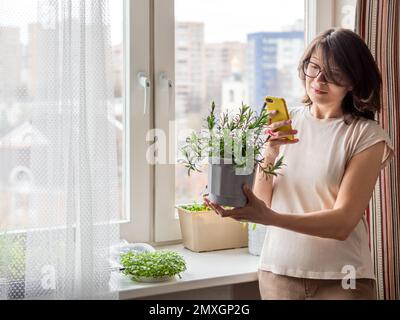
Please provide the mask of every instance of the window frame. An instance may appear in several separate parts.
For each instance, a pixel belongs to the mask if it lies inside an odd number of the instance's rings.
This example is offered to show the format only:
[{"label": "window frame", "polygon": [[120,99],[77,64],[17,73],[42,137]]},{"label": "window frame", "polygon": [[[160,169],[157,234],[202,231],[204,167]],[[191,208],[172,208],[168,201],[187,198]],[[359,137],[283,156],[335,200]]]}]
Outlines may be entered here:
[{"label": "window frame", "polygon": [[168,164],[155,164],[154,213],[154,239],[155,243],[170,243],[181,242],[182,237],[181,234],[179,220],[175,216],[175,156],[176,152],[175,139],[175,93],[174,86],[167,88],[159,81],[162,74],[173,84],[175,83],[175,11],[174,0],[154,0],[154,72],[155,84],[154,88],[155,92],[155,128],[160,129],[165,133],[167,146],[167,154],[165,154]]},{"label": "window frame", "polygon": [[322,1],[316,0],[305,0],[305,19],[306,23],[305,27],[306,33],[306,44],[309,44],[313,38],[317,36],[320,32],[333,27],[347,27],[343,25],[343,21],[349,13],[344,10],[346,6],[353,7],[354,11],[355,11],[357,0],[326,0]]},{"label": "window frame", "polygon": [[149,78],[151,73],[151,58],[150,13],[151,3],[147,0],[124,0],[124,43],[125,103],[124,110],[125,114],[124,121],[124,147],[123,162],[124,169],[123,180],[124,188],[123,203],[126,217],[130,220],[120,222],[120,238],[130,242],[152,242],[152,235],[153,223],[152,218],[154,195],[153,190],[154,184],[153,169],[146,159],[146,152],[149,146],[146,135],[153,126],[152,100],[150,92],[148,106],[146,114],[144,114],[144,89],[140,84],[136,74],[140,72]]}]

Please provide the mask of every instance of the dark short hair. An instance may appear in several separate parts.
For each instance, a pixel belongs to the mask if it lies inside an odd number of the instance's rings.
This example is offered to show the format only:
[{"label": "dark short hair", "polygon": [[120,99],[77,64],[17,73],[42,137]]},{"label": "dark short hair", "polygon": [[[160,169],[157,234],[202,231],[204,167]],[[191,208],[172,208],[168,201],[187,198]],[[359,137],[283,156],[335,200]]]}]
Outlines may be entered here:
[{"label": "dark short hair", "polygon": [[[361,117],[374,120],[376,113],[379,113],[381,106],[381,98],[382,78],[378,67],[368,47],[359,35],[352,31],[347,29],[338,28],[325,31],[316,37],[307,48],[298,66],[299,75],[305,85],[305,76],[303,70],[304,65],[316,51],[321,52],[322,58],[322,66],[328,77],[337,85],[343,85],[340,79],[335,79],[331,72],[333,63],[341,71],[348,80],[353,89],[344,97],[342,105],[342,113],[351,115],[355,118]],[[311,105],[311,98],[306,94],[302,101],[307,105]]]}]

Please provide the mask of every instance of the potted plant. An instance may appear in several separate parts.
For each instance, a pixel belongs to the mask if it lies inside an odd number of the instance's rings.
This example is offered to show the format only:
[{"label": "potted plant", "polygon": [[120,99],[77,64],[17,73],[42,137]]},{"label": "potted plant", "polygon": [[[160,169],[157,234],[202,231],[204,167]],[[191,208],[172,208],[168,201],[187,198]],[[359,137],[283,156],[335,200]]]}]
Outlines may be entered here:
[{"label": "potted plant", "polygon": [[168,250],[158,250],[154,251],[145,251],[139,252],[135,251],[131,251],[121,254],[120,259],[121,264],[123,267],[123,273],[132,278],[132,280],[140,282],[158,282],[172,280],[178,275],[180,279],[181,277],[180,273],[186,270],[186,263],[183,257],[176,252]]},{"label": "potted plant", "polygon": [[199,252],[247,247],[248,241],[246,225],[231,218],[223,218],[218,215],[212,210],[203,204],[195,204],[179,205],[176,207],[178,211],[180,224],[184,247],[193,251]]},{"label": "potted plant", "polygon": [[[193,171],[201,172],[201,166],[208,163],[208,196],[211,201],[224,206],[241,207],[245,205],[247,200],[242,190],[243,184],[253,185],[255,172],[257,168],[266,178],[270,175],[276,176],[283,165],[283,156],[274,163],[264,164],[263,149],[271,136],[264,134],[266,126],[269,122],[270,115],[265,108],[258,114],[246,105],[242,104],[237,114],[222,113],[219,117],[215,114],[215,103],[213,102],[208,116],[200,132],[193,132],[186,140],[186,144],[180,149],[183,157],[180,161],[188,170],[188,176]],[[266,229],[262,226],[256,230],[256,223],[248,228],[247,242],[250,254],[259,255]],[[191,215],[192,227],[188,228],[189,223],[181,223],[181,227],[184,243],[194,246],[192,238],[195,238],[194,229],[198,223]],[[199,239],[198,243],[211,240],[214,245],[219,242],[215,235],[209,233],[207,240]],[[181,210],[179,219],[188,219]],[[212,215],[208,215],[206,219],[211,219]],[[223,230],[220,224],[219,230]]]},{"label": "potted plant", "polygon": [[206,119],[205,124],[200,132],[193,132],[186,140],[186,144],[180,149],[184,158],[179,161],[184,164],[188,170],[188,175],[193,171],[201,172],[200,168],[208,158],[208,196],[211,201],[219,204],[234,207],[243,207],[247,201],[246,197],[242,190],[243,184],[253,185],[255,171],[257,167],[265,176],[272,175],[277,176],[277,171],[283,166],[283,157],[279,158],[275,164],[270,163],[264,167],[263,149],[270,136],[264,133],[265,128],[269,121],[270,115],[265,108],[258,114],[246,105],[242,104],[237,114],[230,114],[224,111],[218,118],[215,114],[215,105],[213,101],[209,114]]}]

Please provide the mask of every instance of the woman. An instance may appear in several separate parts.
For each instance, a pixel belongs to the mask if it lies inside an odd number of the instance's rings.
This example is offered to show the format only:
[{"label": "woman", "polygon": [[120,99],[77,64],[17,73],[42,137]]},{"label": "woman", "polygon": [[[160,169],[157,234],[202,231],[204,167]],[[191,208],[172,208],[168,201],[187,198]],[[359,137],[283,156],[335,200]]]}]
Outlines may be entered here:
[{"label": "woman", "polygon": [[[278,177],[266,179],[261,173],[257,174],[253,190],[243,187],[249,202],[244,208],[226,210],[206,199],[206,203],[222,216],[263,224],[268,226],[259,265],[259,286],[262,299],[376,299],[375,278],[369,247],[367,223],[363,215],[368,204],[381,169],[385,166],[393,155],[393,148],[387,135],[374,120],[374,115],[380,111],[381,76],[369,49],[358,35],[351,31],[342,29],[331,29],[318,36],[307,49],[299,65],[300,76],[304,83],[306,92],[304,106],[290,110],[292,125],[296,130],[289,132],[276,132],[277,128],[284,126],[283,122],[270,124],[273,135],[267,144],[264,164],[272,163],[283,155],[285,164]],[[283,138],[296,133],[298,139],[290,141]]]}]

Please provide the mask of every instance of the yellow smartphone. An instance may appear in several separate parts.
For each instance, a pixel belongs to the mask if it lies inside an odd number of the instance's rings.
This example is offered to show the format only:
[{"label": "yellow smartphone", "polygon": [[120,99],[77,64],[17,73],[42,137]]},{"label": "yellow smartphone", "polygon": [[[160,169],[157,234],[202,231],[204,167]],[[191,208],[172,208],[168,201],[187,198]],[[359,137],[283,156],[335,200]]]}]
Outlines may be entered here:
[{"label": "yellow smartphone", "polygon": [[[268,112],[270,112],[276,110],[277,114],[273,116],[272,121],[272,123],[288,120],[290,119],[285,99],[283,98],[269,96],[265,96],[265,108],[266,106]],[[280,127],[274,131],[289,131],[293,130],[291,124]],[[294,135],[290,135],[290,136],[284,138],[284,139],[295,140]]]}]

